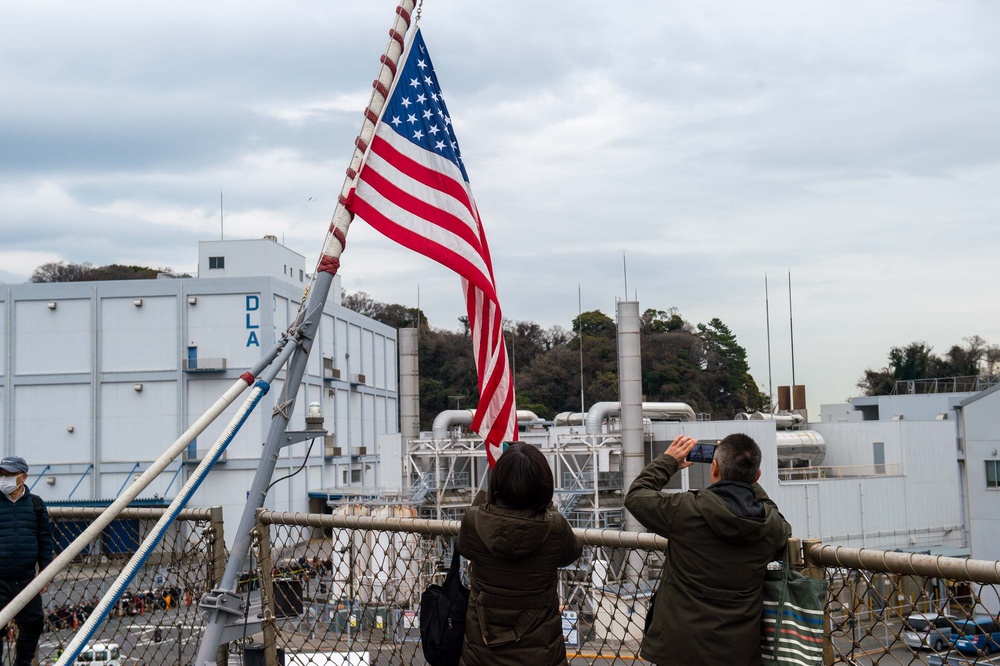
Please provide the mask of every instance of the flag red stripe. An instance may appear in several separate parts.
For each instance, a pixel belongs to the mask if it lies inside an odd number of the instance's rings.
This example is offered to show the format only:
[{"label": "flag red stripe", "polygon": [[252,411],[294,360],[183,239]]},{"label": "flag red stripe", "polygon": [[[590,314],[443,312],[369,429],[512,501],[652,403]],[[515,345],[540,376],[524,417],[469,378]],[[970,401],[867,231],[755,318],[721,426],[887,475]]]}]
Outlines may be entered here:
[{"label": "flag red stripe", "polygon": [[353,192],[349,197],[351,210],[380,232],[399,243],[444,265],[470,281],[486,294],[493,295],[493,285],[484,280],[483,274],[470,263],[465,257],[406,228],[389,219],[363,199]]},{"label": "flag red stripe", "polygon": [[481,239],[465,222],[446,211],[419,199],[396,185],[374,169],[365,169],[362,173],[361,179],[386,198],[405,210],[457,236],[466,243],[478,254],[482,255]]},{"label": "flag red stripe", "polygon": [[376,134],[372,143],[372,150],[401,172],[416,181],[450,196],[458,201],[473,213],[473,217],[478,221],[478,217],[475,213],[467,191],[463,185],[447,175],[423,165],[402,153],[380,135]]}]

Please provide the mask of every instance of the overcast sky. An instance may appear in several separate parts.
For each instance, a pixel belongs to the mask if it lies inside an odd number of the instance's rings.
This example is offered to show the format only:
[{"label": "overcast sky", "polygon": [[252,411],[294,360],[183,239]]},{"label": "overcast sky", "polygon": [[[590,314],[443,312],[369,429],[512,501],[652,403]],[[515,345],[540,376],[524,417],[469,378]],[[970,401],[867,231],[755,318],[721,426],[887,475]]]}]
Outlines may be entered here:
[{"label": "overcast sky", "polygon": [[[581,305],[614,316],[615,300],[624,297],[623,252],[628,260],[628,292],[643,308],[676,308],[694,324],[720,317],[748,350],[753,375],[765,391],[769,380],[763,278],[769,277],[773,384],[791,383],[787,273],[792,274],[796,382],[807,384],[809,409],[853,395],[864,368],[885,366],[888,348],[924,339],[940,353],[973,333],[1000,344],[996,272],[1000,214],[1000,2],[985,0],[690,2],[575,2],[427,0],[420,24],[448,103],[493,254],[501,302],[508,318],[568,327]],[[23,282],[39,264],[51,261],[138,264],[195,272],[198,241],[220,237],[219,193],[225,192],[225,238],[256,238],[273,233],[315,265],[396,7],[392,0],[156,2],[0,2],[0,281]],[[378,300],[416,305],[417,295],[433,326],[455,328],[464,308],[458,279],[421,256],[399,249],[359,221],[352,226],[341,272],[347,291],[365,291]]]}]

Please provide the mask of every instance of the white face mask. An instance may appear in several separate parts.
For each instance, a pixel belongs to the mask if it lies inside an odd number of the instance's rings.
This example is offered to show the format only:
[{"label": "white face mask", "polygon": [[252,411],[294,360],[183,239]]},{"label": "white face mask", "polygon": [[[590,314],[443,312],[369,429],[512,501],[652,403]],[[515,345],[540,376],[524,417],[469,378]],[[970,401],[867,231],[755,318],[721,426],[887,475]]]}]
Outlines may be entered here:
[{"label": "white face mask", "polygon": [[0,491],[7,495],[9,495],[15,492],[18,486],[17,477],[12,477],[4,476],[0,478]]}]

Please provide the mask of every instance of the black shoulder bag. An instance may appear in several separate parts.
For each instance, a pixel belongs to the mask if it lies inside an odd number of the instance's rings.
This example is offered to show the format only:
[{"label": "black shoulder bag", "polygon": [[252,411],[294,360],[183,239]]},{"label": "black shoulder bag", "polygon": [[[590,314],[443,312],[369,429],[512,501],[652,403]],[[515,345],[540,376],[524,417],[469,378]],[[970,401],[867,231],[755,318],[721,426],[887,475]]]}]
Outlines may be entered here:
[{"label": "black shoulder bag", "polygon": [[455,547],[450,568],[443,585],[431,584],[422,594],[419,620],[422,647],[425,659],[430,666],[457,666],[461,656],[464,640],[467,607],[470,591],[462,584],[460,570],[460,555]]}]

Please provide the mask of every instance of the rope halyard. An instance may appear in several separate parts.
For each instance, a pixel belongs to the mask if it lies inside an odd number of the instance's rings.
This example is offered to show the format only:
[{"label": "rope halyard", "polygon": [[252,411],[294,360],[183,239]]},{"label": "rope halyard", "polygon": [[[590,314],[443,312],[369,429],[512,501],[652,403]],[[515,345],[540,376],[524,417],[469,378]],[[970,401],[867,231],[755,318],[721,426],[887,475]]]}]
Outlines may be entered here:
[{"label": "rope halyard", "polygon": [[[307,294],[319,273],[337,274],[341,266],[340,257],[346,247],[346,235],[354,216],[346,208],[347,197],[353,188],[382,110],[386,102],[396,76],[399,59],[405,48],[405,36],[411,25],[411,16],[414,10],[415,0],[400,0],[395,12],[396,18],[389,32],[389,40],[380,59],[381,64],[377,78],[372,83],[372,93],[364,113],[364,121],[355,142],[355,149],[346,171],[346,175],[316,269],[313,273],[307,288]],[[299,314],[303,312],[306,302],[304,297],[299,306]],[[419,20],[419,7],[416,14]]]}]

